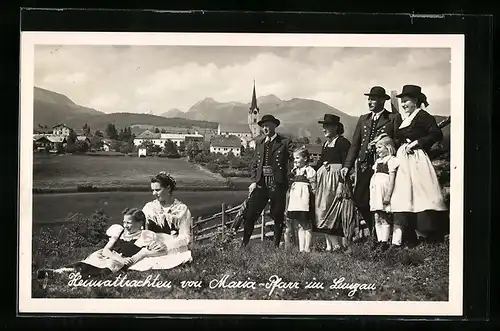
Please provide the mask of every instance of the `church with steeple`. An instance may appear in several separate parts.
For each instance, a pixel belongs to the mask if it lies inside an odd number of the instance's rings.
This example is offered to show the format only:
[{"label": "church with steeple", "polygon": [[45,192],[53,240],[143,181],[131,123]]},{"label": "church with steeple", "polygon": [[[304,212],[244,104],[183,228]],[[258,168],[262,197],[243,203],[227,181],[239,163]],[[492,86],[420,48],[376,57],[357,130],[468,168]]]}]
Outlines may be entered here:
[{"label": "church with steeple", "polygon": [[256,123],[259,121],[260,111],[257,104],[256,90],[255,87],[255,79],[254,82],[253,91],[251,103],[248,114],[248,124],[252,135],[252,139],[254,139],[258,136],[260,135],[260,126]]},{"label": "church with steeple", "polygon": [[241,144],[244,148],[248,147],[254,149],[255,147],[255,139],[261,135],[261,129],[257,122],[260,120],[260,111],[257,102],[255,83],[255,79],[254,81],[253,92],[251,102],[248,111],[247,119],[248,125],[235,123],[233,124],[219,124],[218,126],[217,135],[226,137],[231,136],[235,136],[241,139]]}]

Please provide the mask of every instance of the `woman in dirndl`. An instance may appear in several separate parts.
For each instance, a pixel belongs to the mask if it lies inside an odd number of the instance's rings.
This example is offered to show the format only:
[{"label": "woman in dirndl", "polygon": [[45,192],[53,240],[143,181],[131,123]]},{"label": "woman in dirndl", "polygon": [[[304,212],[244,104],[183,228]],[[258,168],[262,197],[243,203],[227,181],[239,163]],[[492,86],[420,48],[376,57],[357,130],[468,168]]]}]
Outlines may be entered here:
[{"label": "woman in dirndl", "polygon": [[343,184],[343,180],[341,176],[340,171],[345,160],[351,144],[346,138],[341,135],[344,133],[344,128],[338,116],[331,114],[325,114],[323,120],[317,122],[323,126],[323,130],[326,140],[322,149],[320,158],[314,167],[317,173],[316,178],[315,213],[315,221],[313,225],[314,232],[326,234],[327,251],[335,251],[343,247],[342,238],[344,235],[342,228],[334,227],[335,220],[329,212],[336,199],[341,195],[339,184]]},{"label": "woman in dirndl", "polygon": [[401,105],[404,112],[404,119],[394,135],[399,147],[396,156],[400,164],[395,180],[394,189],[390,204],[394,217],[394,224],[401,226],[406,241],[411,243],[412,239],[431,239],[438,232],[439,228],[437,217],[439,213],[447,210],[441,188],[434,168],[428,155],[431,148],[435,143],[441,141],[443,137],[442,132],[437,125],[435,118],[424,109],[428,106],[427,98],[421,91],[421,87],[414,85],[405,85],[401,94],[396,96],[401,99]]}]

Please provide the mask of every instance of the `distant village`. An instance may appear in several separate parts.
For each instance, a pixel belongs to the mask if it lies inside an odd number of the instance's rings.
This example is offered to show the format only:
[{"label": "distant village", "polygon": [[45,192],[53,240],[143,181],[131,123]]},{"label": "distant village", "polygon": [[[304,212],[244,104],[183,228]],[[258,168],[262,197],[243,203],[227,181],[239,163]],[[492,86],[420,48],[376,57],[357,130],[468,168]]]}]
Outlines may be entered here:
[{"label": "distant village", "polygon": [[[178,127],[152,127],[135,136],[132,132],[130,127],[122,128],[118,131],[113,124],[109,124],[104,133],[98,130],[94,131],[86,124],[80,129],[72,128],[63,123],[57,124],[51,128],[39,125],[34,128],[33,141],[33,148],[35,152],[61,153],[72,152],[118,152],[126,154],[135,154],[140,157],[165,154],[172,155],[183,154],[190,146],[197,145],[196,149],[203,148],[209,149],[209,153],[227,155],[231,154],[239,158],[245,150],[255,148],[255,140],[261,133],[260,128],[257,123],[260,115],[254,86],[251,105],[248,111],[247,124],[219,124],[217,129],[213,129],[197,127],[186,128]],[[306,137],[302,142],[308,146],[313,158],[318,158],[321,151],[320,140],[311,145]]]}]

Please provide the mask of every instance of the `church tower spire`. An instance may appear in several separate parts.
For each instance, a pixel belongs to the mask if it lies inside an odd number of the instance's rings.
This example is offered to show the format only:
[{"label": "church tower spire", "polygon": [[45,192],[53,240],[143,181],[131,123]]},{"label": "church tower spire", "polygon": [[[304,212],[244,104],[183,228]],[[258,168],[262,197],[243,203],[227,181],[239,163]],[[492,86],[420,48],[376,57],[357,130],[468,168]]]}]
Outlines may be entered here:
[{"label": "church tower spire", "polygon": [[248,124],[253,138],[257,137],[260,133],[260,128],[258,124],[257,123],[259,119],[259,115],[260,111],[257,104],[257,101],[255,85],[255,79],[254,82],[253,91],[251,103],[249,110],[248,117]]}]

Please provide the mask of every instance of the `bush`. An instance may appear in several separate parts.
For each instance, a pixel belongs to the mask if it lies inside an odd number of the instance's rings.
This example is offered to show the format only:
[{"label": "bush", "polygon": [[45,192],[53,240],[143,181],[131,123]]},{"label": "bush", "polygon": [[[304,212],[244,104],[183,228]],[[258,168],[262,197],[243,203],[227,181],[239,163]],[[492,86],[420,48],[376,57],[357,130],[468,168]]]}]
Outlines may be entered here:
[{"label": "bush", "polygon": [[52,261],[57,260],[64,255],[70,254],[77,248],[87,248],[89,247],[102,248],[107,241],[106,231],[109,225],[109,217],[100,210],[96,210],[90,217],[83,217],[78,214],[69,215],[65,220],[65,224],[57,232],[49,228],[43,228],[38,234],[33,236],[33,257],[34,267],[61,267],[59,266],[51,266]]},{"label": "bush", "polygon": [[106,231],[109,226],[109,217],[104,214],[102,210],[97,210],[89,217],[83,218],[79,217],[67,227],[68,234],[67,243],[72,247],[83,247],[104,245],[107,240]]},{"label": "bush", "polygon": [[98,188],[95,186],[91,184],[77,184],[77,191],[80,192],[94,192],[98,191]]},{"label": "bush", "polygon": [[212,172],[218,172],[220,168],[220,166],[218,164],[211,162],[206,165],[206,168]]},{"label": "bush", "polygon": [[250,172],[246,169],[242,169],[226,168],[228,169],[223,169],[221,170],[221,174],[225,177],[244,177],[242,178],[250,177]]}]

